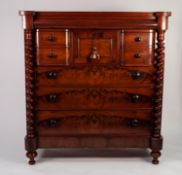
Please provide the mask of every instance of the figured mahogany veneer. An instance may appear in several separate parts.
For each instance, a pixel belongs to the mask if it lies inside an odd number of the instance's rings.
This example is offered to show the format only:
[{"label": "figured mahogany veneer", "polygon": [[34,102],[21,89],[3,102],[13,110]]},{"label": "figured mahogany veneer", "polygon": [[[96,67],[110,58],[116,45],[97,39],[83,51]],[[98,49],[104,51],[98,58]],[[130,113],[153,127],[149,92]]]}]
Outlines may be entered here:
[{"label": "figured mahogany veneer", "polygon": [[39,111],[37,114],[37,120],[38,126],[37,131],[39,136],[56,136],[90,135],[101,135],[110,136],[114,135],[121,136],[132,135],[149,136],[151,131],[151,121],[152,114],[151,110],[137,110],[139,111],[133,110],[134,111],[128,110],[123,111],[118,111],[61,111],[63,112],[57,111]]},{"label": "figured mahogany veneer", "polygon": [[71,84],[71,87],[78,86],[89,86],[87,85],[94,86],[101,86],[101,84],[104,88],[105,86],[110,87],[126,87],[147,86],[151,86],[153,83],[153,73],[154,69],[151,67],[125,67],[121,68],[120,66],[103,66],[92,65],[88,66],[79,66],[75,67],[75,66],[71,67],[71,66],[67,67],[63,66],[57,67],[38,67],[36,70],[36,84],[39,86],[47,85],[48,86],[53,86],[55,85],[64,87],[65,86],[70,86]]},{"label": "figured mahogany veneer", "polygon": [[172,14],[169,12],[44,12],[22,11],[20,13],[24,20],[25,48],[26,94],[26,98],[27,134],[25,138],[25,146],[29,160],[29,164],[34,164],[38,148],[151,148],[154,165],[159,163],[158,159],[162,148],[161,124],[164,57],[164,34],[168,27],[168,17]]},{"label": "figured mahogany veneer", "polygon": [[83,88],[76,88],[48,87],[38,87],[37,90],[37,109],[40,110],[73,110],[78,109],[76,110],[82,109],[89,110],[95,109],[100,110],[107,109],[111,110],[112,109],[116,109],[141,108],[152,108],[152,88],[140,88],[142,87],[134,88],[91,88],[87,87]]}]

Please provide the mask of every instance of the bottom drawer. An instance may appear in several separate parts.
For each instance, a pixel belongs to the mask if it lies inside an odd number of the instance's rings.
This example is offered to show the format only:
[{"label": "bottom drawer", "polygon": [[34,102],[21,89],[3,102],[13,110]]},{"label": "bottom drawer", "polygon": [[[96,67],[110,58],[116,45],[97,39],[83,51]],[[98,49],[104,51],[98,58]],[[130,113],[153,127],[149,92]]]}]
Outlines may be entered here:
[{"label": "bottom drawer", "polygon": [[146,148],[150,147],[150,136],[107,136],[103,137],[105,136],[91,135],[93,136],[89,135],[84,136],[71,136],[49,137],[41,137],[41,136],[37,138],[38,144],[38,148],[115,148],[113,149],[120,148]]},{"label": "bottom drawer", "polygon": [[37,134],[40,136],[48,136],[79,135],[114,135],[112,134],[119,135],[150,135],[151,131],[151,110],[143,110],[139,111],[135,110],[131,111],[41,111],[37,112]]}]

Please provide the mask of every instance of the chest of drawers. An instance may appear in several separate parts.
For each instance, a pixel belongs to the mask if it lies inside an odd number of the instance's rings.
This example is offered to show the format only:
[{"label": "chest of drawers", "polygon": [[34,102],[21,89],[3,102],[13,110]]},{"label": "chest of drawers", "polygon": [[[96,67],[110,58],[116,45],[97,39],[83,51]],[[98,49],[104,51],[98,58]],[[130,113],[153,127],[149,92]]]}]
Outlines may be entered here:
[{"label": "chest of drawers", "polygon": [[162,147],[161,124],[163,80],[164,58],[164,35],[168,27],[168,18],[171,12],[57,12],[43,12],[21,11],[19,15],[23,16],[25,47],[26,96],[26,112],[27,133],[25,139],[25,146],[30,164],[34,164],[38,148],[151,148],[152,162],[157,165]]}]

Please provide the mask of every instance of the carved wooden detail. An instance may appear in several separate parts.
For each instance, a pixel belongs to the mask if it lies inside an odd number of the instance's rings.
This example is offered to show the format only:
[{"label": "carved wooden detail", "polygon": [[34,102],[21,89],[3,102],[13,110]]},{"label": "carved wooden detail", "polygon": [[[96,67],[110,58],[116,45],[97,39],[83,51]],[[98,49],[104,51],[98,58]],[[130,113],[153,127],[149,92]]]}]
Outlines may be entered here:
[{"label": "carved wooden detail", "polygon": [[158,34],[158,36],[157,51],[156,49],[157,54],[154,65],[155,69],[156,69],[154,75],[155,76],[154,79],[155,83],[154,92],[155,92],[154,97],[154,124],[153,137],[161,138],[159,137],[161,137],[160,133],[161,125],[162,105],[163,80],[164,64],[164,48],[165,50],[164,43],[164,33],[162,32]]},{"label": "carved wooden detail", "polygon": [[104,30],[74,30],[73,33],[74,37],[73,38],[73,62],[77,64],[90,63],[90,64],[95,62],[104,63],[111,63],[115,61],[118,52],[116,48],[117,48],[117,42],[116,40],[117,34],[115,31],[111,30],[106,31]]},{"label": "carved wooden detail", "polygon": [[28,151],[26,154],[26,155],[29,159],[29,164],[31,165],[35,164],[35,159],[33,159],[37,156],[37,152],[35,151]]},{"label": "carved wooden detail", "polygon": [[[165,48],[164,39],[164,31],[160,31],[159,33],[158,31],[157,42],[158,40],[157,45],[156,56],[154,64],[155,69],[154,76],[155,85],[154,88],[154,103],[153,114],[154,118],[153,123],[153,133],[152,137],[156,138],[160,140],[161,140],[161,128],[162,110],[162,105],[163,89],[163,85],[164,67],[164,59],[165,55],[164,52]],[[158,164],[159,162],[158,158],[159,158],[161,154],[160,151],[161,148],[158,149],[152,148],[151,156],[153,157],[152,163],[154,164]],[[160,144],[162,145],[162,141]]]},{"label": "carved wooden detail", "polygon": [[162,155],[161,154],[160,151],[153,151],[152,150],[151,155],[153,158],[152,163],[154,164],[158,164],[159,162],[158,158]]},{"label": "carved wooden detail", "polygon": [[100,58],[100,54],[99,54],[96,46],[95,45],[92,49],[92,51],[89,58],[91,60],[99,60]]},{"label": "carved wooden detail", "polygon": [[34,58],[33,53],[34,55],[33,46],[33,31],[31,30],[25,30],[25,61],[26,69],[25,67],[26,85],[26,112],[27,118],[26,116],[27,122],[27,137],[29,138],[33,138],[35,137],[34,126],[34,114],[35,116],[34,109]]}]

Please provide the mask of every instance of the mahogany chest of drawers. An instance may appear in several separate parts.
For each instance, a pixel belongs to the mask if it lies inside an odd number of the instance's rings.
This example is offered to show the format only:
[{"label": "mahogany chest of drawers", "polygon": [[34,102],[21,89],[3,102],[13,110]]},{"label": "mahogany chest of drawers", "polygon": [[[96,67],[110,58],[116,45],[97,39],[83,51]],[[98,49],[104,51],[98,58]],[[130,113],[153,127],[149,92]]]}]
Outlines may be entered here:
[{"label": "mahogany chest of drawers", "polygon": [[168,17],[172,14],[169,12],[43,12],[21,11],[19,15],[23,16],[24,24],[25,54],[26,90],[26,113],[27,133],[25,139],[25,146],[30,165],[35,163],[36,151],[39,148],[151,148],[152,163],[157,164],[162,147],[161,122],[164,58],[164,35],[168,27]]}]

